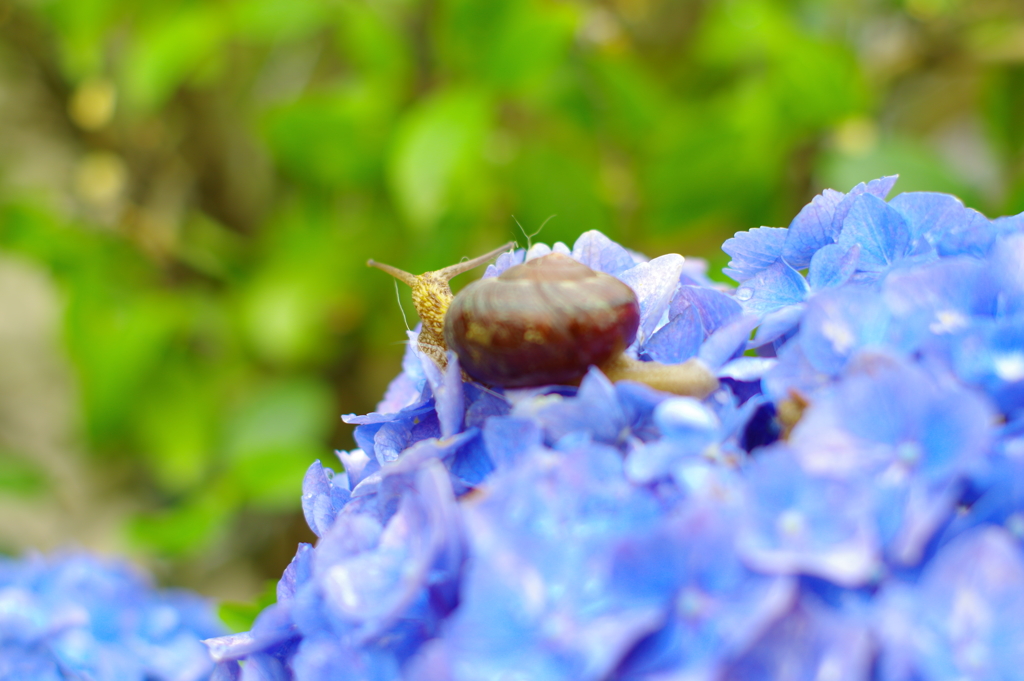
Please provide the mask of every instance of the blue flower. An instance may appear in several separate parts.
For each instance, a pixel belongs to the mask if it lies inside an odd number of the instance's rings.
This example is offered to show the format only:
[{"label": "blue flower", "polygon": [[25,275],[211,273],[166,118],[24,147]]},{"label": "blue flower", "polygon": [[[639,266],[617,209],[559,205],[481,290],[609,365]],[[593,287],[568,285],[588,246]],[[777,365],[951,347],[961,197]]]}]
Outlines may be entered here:
[{"label": "blue flower", "polygon": [[52,557],[30,556],[20,560],[0,559],[0,679],[15,681],[40,681],[66,679],[196,681],[209,678],[214,664],[201,640],[224,632],[209,603],[188,591],[156,591],[141,574],[123,563],[105,562],[83,553]]},{"label": "blue flower", "polygon": [[220,674],[232,679],[243,663],[245,678],[452,681],[464,679],[697,679],[711,681],[786,678],[902,681],[959,678],[1012,678],[1022,664],[1024,498],[1024,216],[989,220],[946,194],[910,193],[885,201],[896,179],[888,176],[844,192],[823,191],[785,228],[757,228],[726,241],[735,290],[708,281],[701,265],[670,254],[649,261],[590,231],[573,244],[537,245],[500,256],[485,277],[551,251],[567,254],[632,286],[639,298],[642,319],[631,357],[675,364],[695,357],[719,374],[721,387],[703,400],[669,395],[639,384],[612,381],[594,367],[578,385],[502,390],[463,381],[454,354],[443,371],[409,345],[402,369],[375,413],[355,417],[357,450],[337,453],[345,470],[336,474],[318,462],[306,473],[301,504],[319,543],[301,547],[279,583],[278,602],[258,617],[252,631],[210,641]]},{"label": "blue flower", "polygon": [[880,544],[873,517],[873,503],[869,487],[858,482],[808,473],[785,447],[777,447],[757,457],[748,476],[748,498],[737,548],[752,567],[773,574],[818,576],[844,586],[860,586],[877,577],[880,570]]},{"label": "blue flower", "polygon": [[1024,634],[1024,553],[1019,542],[1003,530],[989,527],[966,532],[944,547],[929,564],[916,585],[892,581],[879,596],[874,625],[881,644],[879,676],[883,681],[934,681],[957,678],[980,679],[1018,678],[1020,674],[1022,658],[1021,641]]}]

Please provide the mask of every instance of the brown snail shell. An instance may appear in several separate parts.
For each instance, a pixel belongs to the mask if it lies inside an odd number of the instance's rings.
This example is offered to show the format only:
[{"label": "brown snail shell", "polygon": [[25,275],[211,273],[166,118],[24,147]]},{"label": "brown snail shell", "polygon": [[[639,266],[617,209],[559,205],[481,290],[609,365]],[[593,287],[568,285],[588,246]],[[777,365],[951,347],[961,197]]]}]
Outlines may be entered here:
[{"label": "brown snail shell", "polygon": [[596,271],[563,254],[551,253],[508,269],[499,276],[474,282],[455,296],[444,318],[444,338],[448,348],[456,352],[462,369],[470,376],[484,383],[507,387],[578,383],[592,365],[600,365],[626,349],[635,338],[640,319],[637,297],[631,288],[611,275]]}]

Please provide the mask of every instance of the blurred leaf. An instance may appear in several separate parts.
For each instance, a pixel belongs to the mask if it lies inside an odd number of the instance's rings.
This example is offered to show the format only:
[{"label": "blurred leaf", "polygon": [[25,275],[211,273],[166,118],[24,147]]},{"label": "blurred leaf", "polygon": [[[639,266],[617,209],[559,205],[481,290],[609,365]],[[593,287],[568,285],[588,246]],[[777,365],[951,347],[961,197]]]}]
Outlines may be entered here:
[{"label": "blurred leaf", "polygon": [[232,279],[242,267],[248,255],[247,246],[244,239],[207,215],[201,214],[192,215],[183,226],[177,245],[177,255],[181,260],[205,275],[217,279]]},{"label": "blurred leaf", "polygon": [[115,296],[106,296],[92,300],[83,297],[72,301],[68,311],[67,337],[81,377],[90,434],[98,442],[121,436],[127,417],[136,408],[136,400],[166,351],[176,329],[177,305],[173,298],[141,295],[136,298],[124,291]]},{"label": "blurred leaf", "polygon": [[623,138],[632,141],[641,148],[646,148],[653,140],[650,132],[659,125],[661,119],[672,110],[673,104],[669,93],[664,90],[664,84],[645,71],[640,64],[624,55],[614,54],[596,59],[593,68],[595,79],[602,89],[601,96],[601,113],[606,125]]},{"label": "blurred leaf", "polygon": [[528,1],[514,2],[492,2],[488,0],[451,0],[446,6],[443,40],[439,48],[461,69],[467,70],[489,85],[522,91],[538,86],[561,68],[579,21],[579,10],[571,4]]},{"label": "blurred leaf", "polygon": [[326,189],[335,189],[347,185],[368,184],[380,176],[381,161],[394,115],[391,97],[364,83],[345,86],[333,92],[310,95],[274,110],[268,114],[265,127],[267,139],[276,158],[284,170],[300,181]]},{"label": "blurred leaf", "polygon": [[320,443],[331,429],[334,418],[332,393],[324,384],[316,380],[296,377],[265,385],[249,394],[226,425],[226,448],[230,456],[236,461],[274,451],[303,448]]},{"label": "blurred leaf", "polygon": [[277,601],[277,580],[267,580],[264,585],[264,589],[253,602],[240,602],[226,601],[219,604],[218,615],[230,632],[237,633],[250,631],[253,623],[262,610],[273,604]]},{"label": "blurred leaf", "polygon": [[32,3],[47,16],[59,37],[60,54],[63,70],[74,79],[81,79],[95,74],[104,68],[105,33],[117,17],[124,12],[125,4],[119,0],[51,0],[50,2]]},{"label": "blurred leaf", "polygon": [[1024,116],[1024,65],[1012,65],[992,70],[984,84],[984,112],[990,131],[997,143],[997,149],[1001,150],[1008,157],[1013,157],[1024,151],[1024,126],[1019,125]]},{"label": "blurred leaf", "polygon": [[230,475],[234,483],[249,502],[259,507],[277,509],[295,509],[301,494],[301,485],[305,471],[313,461],[325,455],[324,441],[334,419],[333,399],[326,385],[310,379],[293,378],[264,386],[247,397],[227,424],[225,445],[230,458]]},{"label": "blurred leaf", "polygon": [[377,89],[398,94],[409,77],[413,67],[412,43],[402,31],[404,17],[385,17],[385,5],[348,0],[339,5],[340,16],[336,23],[339,48],[358,68],[362,77],[372,81]]},{"label": "blurred leaf", "polygon": [[230,8],[233,33],[239,36],[271,42],[281,42],[299,39],[326,24],[330,11],[330,5],[320,0],[243,0],[231,4]]},{"label": "blurred leaf", "polygon": [[847,191],[865,178],[876,178],[885,175],[899,174],[899,179],[893,191],[894,194],[911,191],[947,192],[957,195],[969,206],[976,207],[983,205],[978,193],[954,175],[941,158],[924,146],[902,138],[884,140],[868,153],[858,156],[833,153],[821,156],[821,181],[823,185]]},{"label": "blurred leaf", "polygon": [[232,478],[248,503],[259,508],[282,511],[299,509],[302,492],[302,483],[305,472],[315,460],[324,458],[327,452],[316,443],[294,443],[289,446],[278,448],[271,447],[248,453],[245,457],[234,462],[231,471]]},{"label": "blurred leaf", "polygon": [[784,161],[782,154],[785,148],[774,136],[771,120],[749,115],[734,106],[724,106],[717,112],[709,106],[706,111],[682,113],[665,128],[657,153],[652,154],[649,165],[644,169],[643,183],[649,193],[652,227],[664,233],[710,217],[744,221],[752,206],[759,206],[762,211],[771,192],[781,179],[777,174]]},{"label": "blurred leaf", "polygon": [[203,479],[213,459],[214,439],[221,414],[216,403],[217,394],[211,389],[209,371],[204,367],[191,368],[179,360],[164,368],[158,380],[150,382],[138,410],[136,421],[140,444],[157,481],[163,490],[172,493],[182,493],[199,484]]},{"label": "blurred leaf", "polygon": [[210,544],[225,528],[232,509],[238,503],[232,489],[222,485],[218,485],[201,492],[160,512],[135,516],[129,520],[126,527],[128,540],[132,545],[163,556],[178,557],[205,552]]},{"label": "blurred leaf", "polygon": [[130,53],[122,62],[125,91],[131,101],[144,109],[152,109],[163,104],[180,85],[197,72],[204,63],[215,56],[225,37],[226,22],[220,6],[213,4],[197,4],[182,8],[155,19],[138,31],[134,37]]},{"label": "blurred leaf", "polygon": [[555,144],[545,144],[540,140],[525,145],[513,167],[511,179],[514,183],[515,193],[519,200],[514,209],[514,216],[528,233],[534,232],[552,215],[557,216],[546,223],[539,239],[545,242],[564,241],[571,245],[578,235],[588,229],[602,230],[615,238],[608,207],[600,195],[599,180],[600,160],[584,156],[588,150],[577,148],[564,149]]},{"label": "blurred leaf", "polygon": [[412,226],[429,231],[456,199],[457,191],[468,185],[478,183],[483,147],[491,121],[491,102],[483,93],[466,90],[445,90],[421,102],[404,116],[398,127],[388,167],[390,186],[396,202]]},{"label": "blurred leaf", "polygon": [[40,495],[49,488],[48,477],[43,470],[24,457],[10,452],[0,450],[0,495],[7,494],[20,497],[31,497]]},{"label": "blurred leaf", "polygon": [[242,310],[244,327],[251,344],[259,356],[277,364],[295,364],[310,356],[322,341],[323,321],[330,303],[326,282],[313,271],[303,271],[297,267],[293,269],[284,268],[262,273],[246,292]]}]

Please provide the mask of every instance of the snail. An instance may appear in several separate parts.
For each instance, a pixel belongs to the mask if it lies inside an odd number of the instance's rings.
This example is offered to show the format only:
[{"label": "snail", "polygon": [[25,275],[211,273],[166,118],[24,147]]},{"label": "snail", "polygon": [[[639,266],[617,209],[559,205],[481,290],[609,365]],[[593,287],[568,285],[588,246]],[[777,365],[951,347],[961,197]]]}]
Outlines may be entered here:
[{"label": "snail", "polygon": [[482,256],[418,276],[370,259],[367,264],[385,271],[412,288],[413,301],[422,323],[418,344],[420,351],[443,368],[447,365],[447,350],[453,349],[465,374],[484,384],[505,387],[525,387],[552,384],[578,384],[591,366],[596,366],[612,381],[633,380],[667,392],[704,398],[718,387],[718,380],[704,364],[695,358],[677,366],[634,360],[623,353],[635,338],[640,321],[639,304],[633,289],[615,277],[594,270],[568,256],[555,252],[509,268],[499,276],[475,281],[454,296],[448,283],[454,276],[469,271],[513,247],[512,242]]}]

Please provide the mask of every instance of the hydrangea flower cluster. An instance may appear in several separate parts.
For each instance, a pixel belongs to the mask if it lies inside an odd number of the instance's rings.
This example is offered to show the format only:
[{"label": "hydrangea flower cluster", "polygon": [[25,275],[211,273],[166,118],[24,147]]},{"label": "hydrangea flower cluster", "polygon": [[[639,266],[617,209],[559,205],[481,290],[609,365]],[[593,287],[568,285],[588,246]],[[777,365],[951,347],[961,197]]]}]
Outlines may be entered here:
[{"label": "hydrangea flower cluster", "polygon": [[37,555],[18,560],[0,558],[0,679],[7,681],[197,681],[210,678],[215,667],[202,640],[223,633],[224,629],[209,602],[192,593],[154,590],[143,576],[123,563],[107,563],[82,553],[47,559]]},{"label": "hydrangea flower cluster", "polygon": [[535,246],[501,256],[485,276],[556,249],[632,285],[641,300],[641,328],[630,355],[674,364],[696,357],[717,373],[721,387],[704,400],[670,395],[628,382],[613,384],[594,368],[577,387],[499,390],[464,381],[453,354],[445,372],[419,355],[413,342],[377,413],[344,418],[356,425],[357,450],[340,453],[341,472],[314,463],[304,481],[303,509],[319,543],[301,546],[278,585],[278,602],[262,612],[251,631],[208,642],[224,677],[274,680],[694,680],[923,681],[1019,678],[1024,662],[1024,215],[990,220],[946,194],[904,193],[886,202],[896,177],[885,177],[844,192],[825,190],[785,228],[756,228],[726,241],[732,289],[709,282],[702,267],[673,254],[647,261],[593,231],[568,246]]}]

